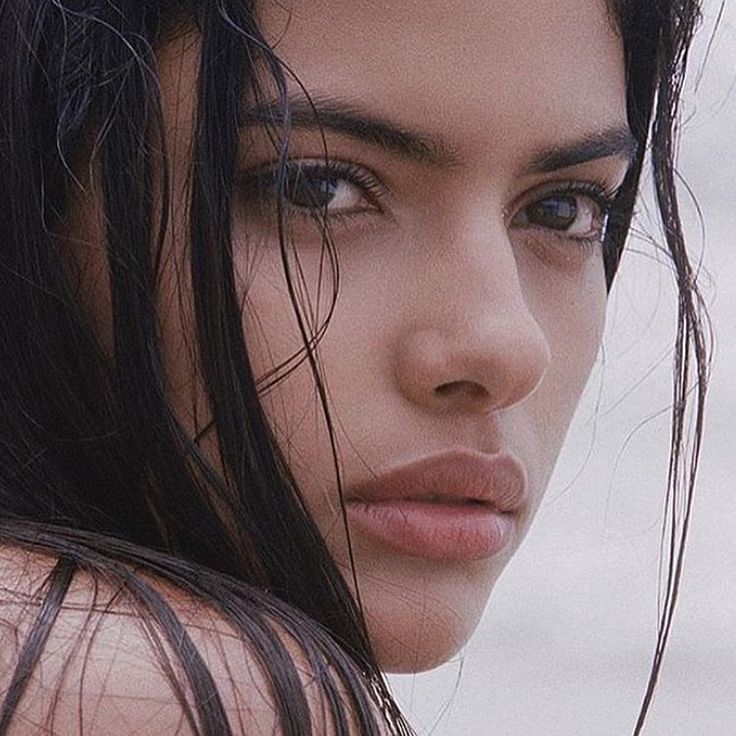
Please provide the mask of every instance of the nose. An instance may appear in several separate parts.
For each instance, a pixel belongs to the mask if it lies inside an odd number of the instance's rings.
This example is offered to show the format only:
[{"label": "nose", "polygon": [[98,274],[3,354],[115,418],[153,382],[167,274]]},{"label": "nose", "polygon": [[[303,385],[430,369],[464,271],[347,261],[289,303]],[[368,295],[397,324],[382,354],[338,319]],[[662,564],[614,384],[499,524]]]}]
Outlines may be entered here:
[{"label": "nose", "polygon": [[414,404],[439,412],[485,413],[513,406],[531,395],[540,383],[550,365],[551,355],[547,338],[533,314],[521,284],[515,257],[504,231],[502,243],[486,244],[477,258],[467,254],[425,272],[426,278],[418,278],[412,314],[399,340],[395,363],[396,376],[401,392]]}]

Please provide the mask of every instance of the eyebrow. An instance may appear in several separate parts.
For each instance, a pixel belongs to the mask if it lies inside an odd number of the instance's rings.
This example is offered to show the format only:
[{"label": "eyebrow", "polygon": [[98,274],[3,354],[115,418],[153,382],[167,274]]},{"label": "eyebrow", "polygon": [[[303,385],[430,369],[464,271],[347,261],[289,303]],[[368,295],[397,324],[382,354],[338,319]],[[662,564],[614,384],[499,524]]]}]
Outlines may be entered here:
[{"label": "eyebrow", "polygon": [[[377,146],[407,159],[426,164],[437,165],[457,163],[457,158],[444,144],[430,136],[406,128],[383,118],[371,114],[352,103],[329,97],[311,97],[311,103],[303,97],[287,98],[292,127],[296,128],[316,130],[323,128],[359,141]],[[244,125],[283,124],[283,114],[279,103],[274,101],[259,104],[245,112]]]},{"label": "eyebrow", "polygon": [[[437,138],[405,127],[387,119],[372,114],[354,103],[327,96],[313,96],[310,101],[301,96],[287,97],[292,128],[314,130],[324,129],[383,149],[415,162],[435,166],[458,166],[460,158],[446,143]],[[525,173],[548,173],[607,157],[620,157],[632,164],[640,145],[626,124],[586,134],[582,138],[534,152],[525,168]],[[243,126],[272,125],[283,125],[284,117],[279,101],[266,101],[247,109],[243,119]]]},{"label": "eyebrow", "polygon": [[571,143],[553,147],[539,152],[534,156],[528,169],[532,173],[548,173],[604,158],[611,157],[623,158],[632,165],[639,149],[639,144],[627,125],[605,129],[601,131],[585,135],[580,139]]}]

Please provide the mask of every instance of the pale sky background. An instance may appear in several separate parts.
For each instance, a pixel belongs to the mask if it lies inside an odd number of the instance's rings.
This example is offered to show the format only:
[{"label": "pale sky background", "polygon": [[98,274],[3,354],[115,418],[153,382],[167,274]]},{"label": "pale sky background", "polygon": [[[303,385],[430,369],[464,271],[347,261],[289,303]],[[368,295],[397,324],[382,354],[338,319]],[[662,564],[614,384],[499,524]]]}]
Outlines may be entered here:
[{"label": "pale sky background", "polygon": [[[421,736],[612,736],[632,733],[654,649],[657,620],[657,572],[669,429],[670,367],[674,309],[672,278],[666,265],[653,259],[652,246],[636,241],[636,253],[627,254],[611,299],[605,347],[586,393],[543,506],[526,542],[496,588],[481,626],[463,654],[433,673],[391,678],[396,692]],[[705,221],[704,238],[692,202],[685,205],[685,217],[693,253],[702,258],[708,275],[702,280],[716,335],[716,352],[700,476],[680,601],[657,695],[645,733],[649,736],[733,736],[736,731],[736,510],[733,479],[736,473],[736,222],[736,0],[729,0],[705,67],[703,61],[721,0],[705,0],[705,18],[692,59],[679,168],[698,199]]]}]

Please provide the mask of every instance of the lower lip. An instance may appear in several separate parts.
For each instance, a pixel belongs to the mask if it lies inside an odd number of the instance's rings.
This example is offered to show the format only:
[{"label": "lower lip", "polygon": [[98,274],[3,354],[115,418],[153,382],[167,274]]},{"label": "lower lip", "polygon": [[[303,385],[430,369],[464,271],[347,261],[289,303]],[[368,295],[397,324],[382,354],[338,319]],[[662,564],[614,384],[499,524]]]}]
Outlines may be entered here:
[{"label": "lower lip", "polygon": [[417,557],[441,561],[469,561],[489,558],[501,551],[507,543],[513,529],[514,519],[511,514],[498,512],[490,506],[479,504],[444,504],[440,502],[402,500],[365,501],[354,500],[348,501],[347,510],[351,528],[361,532],[395,551]]}]

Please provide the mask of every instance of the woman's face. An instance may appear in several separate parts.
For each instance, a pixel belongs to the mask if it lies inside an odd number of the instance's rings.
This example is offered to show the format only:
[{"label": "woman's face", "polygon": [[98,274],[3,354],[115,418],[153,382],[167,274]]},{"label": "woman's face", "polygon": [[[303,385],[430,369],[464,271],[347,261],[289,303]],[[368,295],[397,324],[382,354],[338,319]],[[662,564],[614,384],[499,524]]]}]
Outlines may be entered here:
[{"label": "woman's face", "polygon": [[[602,0],[411,0],[380,2],[369,0],[263,0],[258,10],[265,35],[320,108],[325,140],[304,113],[304,90],[290,78],[295,114],[290,156],[302,166],[288,186],[290,258],[307,325],[323,324],[335,285],[318,228],[309,216],[310,192],[325,206],[339,265],[339,288],[333,312],[318,346],[318,355],[335,430],[360,593],[379,660],[388,671],[418,671],[442,663],[462,646],[478,622],[491,588],[527,530],[539,504],[599,345],[607,300],[600,241],[605,224],[605,200],[621,185],[630,158],[621,42]],[[256,127],[248,131],[239,164],[234,230],[238,277],[245,296],[243,327],[256,373],[263,376],[301,350],[302,342],[282,266],[267,173],[276,157],[266,135]],[[330,443],[310,369],[304,362],[262,397],[264,406],[313,516],[348,581],[352,583]],[[174,185],[179,197],[169,241],[173,254],[183,253],[184,194],[199,48],[193,36],[162,48],[161,65],[168,133],[173,142]],[[202,416],[202,389],[193,378],[181,325],[187,323],[173,290],[163,311],[165,343],[178,411],[194,432],[193,415]],[[324,172],[325,147],[334,171]]]}]

